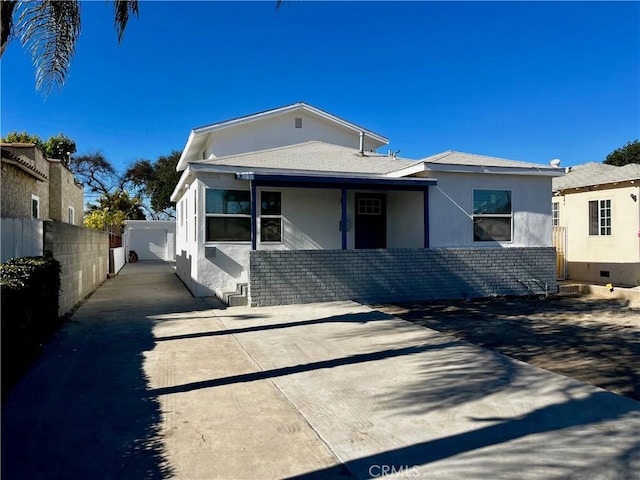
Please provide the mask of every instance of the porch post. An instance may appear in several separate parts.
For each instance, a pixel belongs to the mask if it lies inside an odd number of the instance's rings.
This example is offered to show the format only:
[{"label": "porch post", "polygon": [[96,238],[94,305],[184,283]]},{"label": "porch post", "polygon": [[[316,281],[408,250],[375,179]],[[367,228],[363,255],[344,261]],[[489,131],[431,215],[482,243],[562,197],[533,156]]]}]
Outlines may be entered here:
[{"label": "porch post", "polygon": [[257,204],[256,193],[256,188],[255,181],[251,180],[250,182],[251,196],[251,250],[254,251],[256,250],[257,240],[257,215],[256,208]]},{"label": "porch post", "polygon": [[342,249],[347,249],[347,189],[342,187],[341,192],[341,241]]},{"label": "porch post", "polygon": [[424,248],[429,248],[430,241],[429,234],[429,190],[426,186],[423,191],[424,219]]}]

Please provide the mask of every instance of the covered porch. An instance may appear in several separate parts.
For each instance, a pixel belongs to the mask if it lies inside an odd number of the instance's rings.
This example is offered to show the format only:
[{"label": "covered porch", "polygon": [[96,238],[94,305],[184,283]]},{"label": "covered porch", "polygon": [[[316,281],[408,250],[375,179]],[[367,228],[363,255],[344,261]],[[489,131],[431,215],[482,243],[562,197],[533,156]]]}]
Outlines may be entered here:
[{"label": "covered porch", "polygon": [[[262,205],[258,208],[259,193],[263,199],[266,189],[319,189],[340,191],[340,218],[337,230],[340,237],[339,245],[342,250],[349,249],[349,232],[352,232],[351,249],[384,249],[393,247],[393,242],[388,242],[388,228],[400,219],[407,221],[415,228],[416,224],[421,224],[422,248],[429,248],[429,187],[437,185],[437,180],[429,178],[388,178],[380,176],[358,176],[303,174],[279,174],[247,172],[236,174],[236,180],[249,181],[251,204],[251,250],[254,251],[263,246],[259,240],[258,216],[260,212],[261,228],[263,228],[263,215],[265,211]],[[387,193],[416,192],[421,194],[422,212],[417,212],[415,208],[408,210],[388,202]],[[304,210],[306,205],[300,205],[299,209]]]}]

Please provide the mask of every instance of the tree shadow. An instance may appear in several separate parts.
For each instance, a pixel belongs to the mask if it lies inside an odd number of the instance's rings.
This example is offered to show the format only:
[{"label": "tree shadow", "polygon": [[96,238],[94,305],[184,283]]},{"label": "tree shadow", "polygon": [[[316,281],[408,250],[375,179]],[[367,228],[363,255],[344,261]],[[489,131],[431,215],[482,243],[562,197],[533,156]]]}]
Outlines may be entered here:
[{"label": "tree shadow", "polygon": [[[381,310],[412,322],[501,353],[513,358],[577,379],[640,401],[640,332],[631,319],[640,317],[638,312],[628,308],[628,301],[558,296],[545,299],[505,298],[466,302],[447,301],[426,302],[379,306]],[[629,322],[616,324],[605,320],[612,311],[618,317],[629,318]]]},{"label": "tree shadow", "polygon": [[170,268],[153,269],[143,268],[135,273],[127,272],[106,282],[80,307],[46,347],[42,357],[10,393],[2,409],[2,479],[170,478],[173,473],[163,454],[163,414],[158,400],[147,395],[149,380],[144,370],[144,353],[154,348],[155,340],[152,329],[157,322],[152,317],[172,312],[195,312],[208,310],[213,306],[209,301],[192,298]]},{"label": "tree shadow", "polygon": [[[637,403],[626,399],[612,403],[610,393],[598,391],[581,398],[568,398],[563,402],[544,406],[516,418],[472,419],[485,424],[474,429],[346,461],[344,465],[358,478],[370,478],[378,476],[385,469],[389,472],[416,478],[467,478],[513,478],[526,472],[547,472],[547,478],[556,477],[566,478],[575,473],[576,467],[592,472],[594,460],[608,457],[606,471],[616,473],[611,478],[632,478],[639,448],[640,414]],[[635,427],[619,431],[592,433],[607,422],[615,421]],[[292,477],[288,480],[305,480],[321,476],[322,471],[315,471]],[[547,456],[553,446],[557,447],[562,459]],[[609,451],[603,456],[603,449],[615,444],[617,454]],[[449,460],[436,466],[430,465],[443,460]],[[585,429],[593,430],[585,435]]]}]

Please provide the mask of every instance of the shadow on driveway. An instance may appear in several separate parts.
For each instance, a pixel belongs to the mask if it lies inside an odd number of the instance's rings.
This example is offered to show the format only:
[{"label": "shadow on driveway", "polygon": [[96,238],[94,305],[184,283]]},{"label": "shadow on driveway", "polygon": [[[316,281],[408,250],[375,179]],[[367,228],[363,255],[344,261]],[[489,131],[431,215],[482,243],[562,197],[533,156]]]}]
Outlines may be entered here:
[{"label": "shadow on driveway", "polygon": [[179,281],[170,265],[142,262],[127,265],[118,277],[107,281],[81,306],[47,346],[41,358],[9,394],[2,407],[2,479],[170,478],[173,472],[163,459],[161,445],[161,414],[158,401],[147,394],[147,381],[143,369],[143,353],[154,348],[153,326],[155,322],[147,317],[168,312],[196,312],[220,306],[210,300],[194,299]]}]

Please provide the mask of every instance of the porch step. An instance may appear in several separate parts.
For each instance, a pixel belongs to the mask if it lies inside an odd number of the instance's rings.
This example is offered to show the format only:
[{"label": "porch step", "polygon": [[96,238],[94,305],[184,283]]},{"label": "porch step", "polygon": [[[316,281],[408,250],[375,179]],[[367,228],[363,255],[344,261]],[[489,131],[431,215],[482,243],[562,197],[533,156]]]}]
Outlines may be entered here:
[{"label": "porch step", "polygon": [[222,291],[222,299],[224,303],[231,307],[236,306],[248,306],[248,283],[240,283],[236,285],[236,290],[230,290],[232,289]]}]

